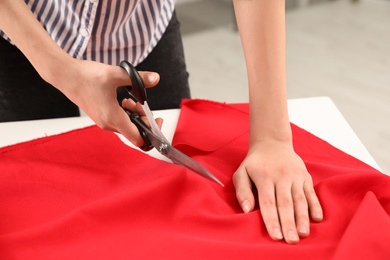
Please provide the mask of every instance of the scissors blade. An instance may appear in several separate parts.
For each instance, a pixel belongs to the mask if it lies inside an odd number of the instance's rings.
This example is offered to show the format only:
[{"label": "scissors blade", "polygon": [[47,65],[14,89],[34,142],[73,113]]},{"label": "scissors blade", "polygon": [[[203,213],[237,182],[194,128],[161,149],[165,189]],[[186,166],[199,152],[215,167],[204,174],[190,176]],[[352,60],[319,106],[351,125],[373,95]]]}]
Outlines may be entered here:
[{"label": "scissors blade", "polygon": [[163,137],[157,135],[145,124],[139,116],[133,113],[132,121],[144,131],[153,147],[155,147],[160,153],[168,158],[174,162],[174,163],[182,165],[190,169],[198,174],[211,180],[217,183],[223,187],[223,183],[217,179],[214,175],[197,162],[180,151],[174,147],[168,142],[159,129],[158,130]]},{"label": "scissors blade", "polygon": [[157,124],[150,109],[146,100],[145,100],[143,105],[142,106],[143,108],[149,123],[151,127],[152,132],[156,135],[160,137],[162,139],[167,143],[169,143],[169,142],[163,134]]},{"label": "scissors blade", "polygon": [[217,179],[216,177],[200,164],[177,149],[171,145],[167,144],[166,150],[166,154],[163,154],[177,164],[182,165],[188,168],[202,176],[211,180],[217,183],[223,187],[224,186],[222,182]]}]

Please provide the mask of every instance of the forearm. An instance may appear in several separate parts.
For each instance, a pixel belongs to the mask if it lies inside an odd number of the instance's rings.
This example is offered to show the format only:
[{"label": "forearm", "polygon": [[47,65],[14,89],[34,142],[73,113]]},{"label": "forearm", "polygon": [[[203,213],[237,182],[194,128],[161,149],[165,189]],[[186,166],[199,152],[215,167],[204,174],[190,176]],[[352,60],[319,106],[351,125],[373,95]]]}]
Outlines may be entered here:
[{"label": "forearm", "polygon": [[248,76],[250,99],[251,128],[250,141],[252,143],[260,142],[271,138],[283,141],[291,141],[291,131],[288,118],[286,94],[285,57],[285,0],[234,0],[235,11],[239,30],[244,50]]},{"label": "forearm", "polygon": [[270,236],[275,240],[284,239],[288,243],[298,243],[301,237],[307,237],[310,232],[309,211],[313,220],[322,221],[322,209],[314,190],[312,180],[302,160],[295,152],[292,145],[292,137],[287,108],[285,65],[285,0],[234,0],[238,25],[243,45],[247,68],[250,96],[250,148],[246,157],[233,176],[233,180],[236,190],[236,195],[244,212],[248,212],[254,208],[255,202],[253,191],[253,184],[257,187],[258,203],[264,223]]},{"label": "forearm", "polygon": [[56,76],[56,71],[67,62],[71,62],[72,58],[55,43],[35,17],[25,3],[21,0],[0,0],[0,27],[13,42],[23,53],[29,60],[41,76],[47,81],[52,84],[54,83]]}]

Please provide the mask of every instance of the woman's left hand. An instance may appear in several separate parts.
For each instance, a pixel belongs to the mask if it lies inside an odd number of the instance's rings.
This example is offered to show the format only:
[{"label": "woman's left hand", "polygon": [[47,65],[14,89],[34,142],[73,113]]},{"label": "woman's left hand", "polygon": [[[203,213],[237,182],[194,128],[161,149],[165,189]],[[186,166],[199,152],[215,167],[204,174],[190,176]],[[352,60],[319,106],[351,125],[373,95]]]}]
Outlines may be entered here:
[{"label": "woman's left hand", "polygon": [[314,190],[311,176],[308,172],[302,160],[295,152],[291,144],[275,140],[268,140],[259,143],[253,144],[250,148],[246,157],[233,176],[233,182],[236,189],[236,196],[244,212],[247,213],[253,210],[255,205],[255,199],[252,190],[252,182],[257,189],[259,205],[262,217],[269,235],[275,240],[279,240],[284,239],[288,243],[298,243],[300,238],[308,236],[310,232],[310,223],[309,212],[312,219],[317,222],[323,220],[323,214],[321,206]]}]

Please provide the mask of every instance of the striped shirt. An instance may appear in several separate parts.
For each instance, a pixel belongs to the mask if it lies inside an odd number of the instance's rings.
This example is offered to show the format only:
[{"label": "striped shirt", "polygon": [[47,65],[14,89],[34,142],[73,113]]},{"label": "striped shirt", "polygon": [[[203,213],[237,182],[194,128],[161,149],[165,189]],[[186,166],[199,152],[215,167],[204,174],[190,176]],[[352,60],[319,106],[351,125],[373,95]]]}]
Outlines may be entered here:
[{"label": "striped shirt", "polygon": [[[114,65],[118,65],[120,61],[125,59],[136,65],[143,61],[156,45],[161,38],[172,16],[176,0],[25,0],[28,6],[56,43],[74,58],[92,60]],[[0,31],[1,36],[9,40],[5,34]]]}]

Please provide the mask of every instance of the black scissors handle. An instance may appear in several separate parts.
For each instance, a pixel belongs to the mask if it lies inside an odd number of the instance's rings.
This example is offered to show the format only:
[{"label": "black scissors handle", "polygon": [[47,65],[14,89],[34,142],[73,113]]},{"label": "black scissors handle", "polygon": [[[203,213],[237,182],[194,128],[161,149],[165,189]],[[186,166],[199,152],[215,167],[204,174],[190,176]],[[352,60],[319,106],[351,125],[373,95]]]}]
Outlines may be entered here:
[{"label": "black scissors handle", "polygon": [[[127,91],[134,101],[142,104],[143,105],[146,100],[146,90],[139,74],[135,67],[127,61],[123,60],[120,64],[120,67],[127,71],[132,82],[132,86],[126,86]],[[125,108],[123,108],[130,118],[131,122],[135,124],[145,144],[138,148],[144,151],[148,151],[154,148],[146,132],[143,127],[150,128],[140,117],[137,113],[131,111]]]},{"label": "black scissors handle", "polygon": [[146,90],[144,86],[143,82],[138,72],[132,64],[125,60],[121,61],[120,66],[121,67],[127,71],[132,82],[132,86],[126,86],[126,88],[130,95],[138,102],[142,105],[143,105],[147,98]]},{"label": "black scissors handle", "polygon": [[142,138],[143,138],[144,144],[141,146],[139,148],[144,151],[149,151],[154,148],[144,128],[146,128],[150,129],[150,128],[140,117],[137,113],[129,111],[130,110],[125,109],[125,111],[128,115],[132,123],[134,123],[138,130]]}]

